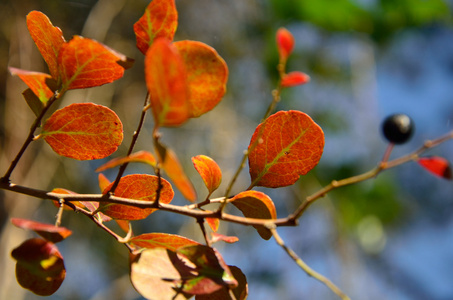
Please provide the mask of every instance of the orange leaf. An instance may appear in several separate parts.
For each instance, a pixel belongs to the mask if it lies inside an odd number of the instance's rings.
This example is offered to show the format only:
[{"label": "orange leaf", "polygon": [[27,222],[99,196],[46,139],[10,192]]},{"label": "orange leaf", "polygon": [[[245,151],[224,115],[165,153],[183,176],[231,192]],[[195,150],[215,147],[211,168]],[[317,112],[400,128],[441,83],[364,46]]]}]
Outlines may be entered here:
[{"label": "orange leaf", "polygon": [[132,60],[102,44],[94,40],[75,35],[72,40],[62,45],[58,59],[58,64],[63,85],[62,90],[85,88],[98,86],[112,82],[122,77],[125,69],[131,66]]},{"label": "orange leaf", "polygon": [[65,42],[61,29],[57,27],[54,27],[46,15],[38,11],[31,11],[27,16],[27,26],[31,36],[38,48],[42,56],[48,65],[50,73],[55,80],[58,80],[59,76],[58,62],[57,59],[62,46]]},{"label": "orange leaf", "polygon": [[60,155],[80,160],[100,159],[108,156],[117,150],[123,139],[122,124],[117,115],[109,108],[91,103],[75,103],[56,111],[45,123],[41,135],[54,151]]},{"label": "orange leaf", "polygon": [[188,238],[172,234],[160,233],[149,233],[136,236],[130,239],[129,242],[136,246],[143,248],[147,248],[150,249],[159,247],[167,249],[171,251],[175,251],[180,248],[186,246],[195,245],[199,245],[199,243]]},{"label": "orange leaf", "polygon": [[191,106],[188,97],[188,89],[186,71],[184,63],[176,48],[165,38],[158,38],[152,45],[146,53],[145,62],[145,78],[150,96],[152,108],[156,124],[156,126],[178,126],[184,123],[191,116]]},{"label": "orange leaf", "polygon": [[24,83],[29,87],[38,98],[44,104],[52,97],[54,93],[48,86],[46,82],[53,77],[49,75],[44,73],[28,71],[15,68],[9,67],[11,74],[19,76]]},{"label": "orange leaf", "polygon": [[286,60],[292,52],[294,48],[295,43],[293,35],[287,29],[283,28],[279,28],[277,31],[276,36],[277,47],[279,54],[281,60]]},{"label": "orange leaf", "polygon": [[429,157],[423,157],[419,158],[417,162],[423,167],[430,172],[435,175],[446,179],[450,179],[452,178],[452,174],[450,165],[449,161],[442,157],[436,156],[431,156]]},{"label": "orange leaf", "polygon": [[134,31],[136,36],[137,48],[145,55],[148,49],[155,39],[162,37],[172,41],[177,27],[177,22],[178,16],[174,1],[175,0],[153,0],[147,7],[144,14],[134,25]]},{"label": "orange leaf", "polygon": [[59,242],[63,240],[73,233],[72,231],[64,227],[58,227],[52,224],[47,224],[36,222],[31,220],[15,218],[11,219],[12,224],[20,228],[34,231],[48,241],[55,243]]},{"label": "orange leaf", "polygon": [[189,87],[189,98],[192,106],[191,117],[197,117],[213,109],[222,99],[226,91],[226,86],[228,78],[228,68],[224,60],[218,54],[215,49],[201,42],[200,41],[179,41],[172,44],[178,49],[185,64],[187,72],[187,79]]},{"label": "orange leaf", "polygon": [[[260,219],[276,219],[277,215],[275,206],[271,198],[262,192],[249,190],[250,191],[245,191],[238,194],[229,200],[235,206],[243,213],[245,217],[249,218]],[[254,226],[262,238],[267,240],[271,238],[272,236],[271,232],[263,226],[255,225]]]},{"label": "orange leaf", "polygon": [[280,83],[282,87],[291,87],[308,83],[310,81],[310,77],[306,74],[302,72],[298,71],[294,71],[287,74],[284,74],[282,78]]},{"label": "orange leaf", "polygon": [[[156,199],[159,182],[158,176],[156,176],[141,174],[134,174],[132,175],[128,175],[121,178],[117,187],[115,190],[115,196],[137,200],[152,202]],[[139,220],[145,218],[157,209],[151,208],[141,208],[120,204],[104,204],[99,209],[106,215],[114,219],[129,220]],[[170,203],[173,198],[174,194],[173,190],[169,182],[162,178],[161,177],[162,188],[160,192],[159,202],[164,203]],[[104,190],[104,194],[110,190],[113,184],[113,183]]]},{"label": "orange leaf", "polygon": [[101,192],[105,190],[111,183],[109,179],[104,175],[101,172],[98,176],[98,181]]},{"label": "orange leaf", "polygon": [[208,224],[212,231],[216,232],[218,230],[220,222],[218,218],[206,218],[205,220],[207,224]]},{"label": "orange leaf", "polygon": [[150,152],[144,151],[139,151],[137,152],[132,154],[126,157],[118,158],[113,159],[106,163],[96,169],[96,172],[100,172],[114,167],[119,166],[125,163],[136,162],[144,163],[148,164],[154,168],[156,167],[156,161],[154,157]]},{"label": "orange leaf", "polygon": [[324,142],[324,135],[322,130],[307,114],[297,111],[280,111],[270,117],[264,122],[257,127],[252,137],[249,147],[249,170],[252,182],[251,186],[261,186],[274,188],[286,186],[294,184],[300,176],[305,174],[318,164],[323,152]]},{"label": "orange leaf", "polygon": [[191,182],[185,173],[174,151],[158,142],[156,142],[155,145],[159,158],[160,166],[166,173],[171,180],[186,199],[192,202],[195,201],[197,196],[194,188]]},{"label": "orange leaf", "polygon": [[197,155],[199,156],[192,157],[192,161],[197,171],[201,176],[209,192],[209,195],[218,188],[220,184],[222,179],[222,175],[221,170],[215,161],[209,157],[204,155]]},{"label": "orange leaf", "polygon": [[51,295],[57,291],[64,280],[66,273],[63,258],[56,245],[52,243],[39,238],[34,238],[26,241],[12,251],[11,256],[17,261],[16,268],[16,276],[17,280],[22,287],[28,289],[34,293],[41,296],[47,296]]}]

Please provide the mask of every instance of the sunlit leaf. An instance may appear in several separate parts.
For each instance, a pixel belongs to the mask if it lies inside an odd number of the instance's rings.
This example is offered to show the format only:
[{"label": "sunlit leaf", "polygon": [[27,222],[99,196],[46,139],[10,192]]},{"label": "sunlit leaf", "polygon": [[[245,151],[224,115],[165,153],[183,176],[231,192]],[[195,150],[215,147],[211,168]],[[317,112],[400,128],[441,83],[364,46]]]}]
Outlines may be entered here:
[{"label": "sunlit leaf", "polygon": [[189,99],[189,92],[185,65],[175,46],[173,46],[166,38],[158,38],[151,46],[146,53],[145,62],[145,78],[147,87],[150,95],[152,110],[155,120],[157,126],[178,126],[184,123],[191,115],[191,107]]},{"label": "sunlit leaf", "polygon": [[148,164],[154,168],[156,167],[156,160],[153,154],[149,152],[143,150],[130,155],[126,157],[116,158],[115,158],[104,164],[96,169],[96,172],[100,172],[114,167],[119,166],[125,163],[136,162]]},{"label": "sunlit leaf", "polygon": [[248,295],[248,285],[246,277],[243,273],[238,267],[234,266],[229,266],[230,269],[234,277],[238,282],[238,286],[232,290],[234,297],[233,299],[230,293],[230,289],[226,287],[223,287],[215,292],[210,294],[196,295],[195,300],[245,300]]},{"label": "sunlit leaf", "polygon": [[49,75],[44,73],[28,71],[15,68],[9,67],[11,74],[19,76],[24,83],[28,86],[44,105],[48,100],[52,97],[54,93],[48,86],[46,82],[53,77]]},{"label": "sunlit leaf", "polygon": [[324,141],[324,134],[322,130],[307,114],[297,111],[280,111],[271,116],[264,122],[257,127],[252,137],[249,147],[249,170],[252,181],[252,186],[261,186],[274,188],[286,186],[294,184],[298,179],[300,175],[304,175],[317,165],[323,153]]},{"label": "sunlit leaf", "polygon": [[151,249],[154,248],[163,248],[167,249],[171,251],[175,251],[180,248],[185,246],[194,245],[199,245],[199,243],[185,237],[172,234],[160,233],[146,233],[148,234],[143,234],[134,237],[129,240],[130,243],[138,247]]},{"label": "sunlit leaf", "polygon": [[197,155],[199,156],[192,157],[192,161],[195,167],[195,168],[202,178],[210,194],[218,188],[221,182],[222,176],[221,169],[213,159],[207,156],[203,155]]},{"label": "sunlit leaf", "polygon": [[[154,202],[157,196],[157,192],[159,184],[159,178],[155,176],[143,174],[134,174],[122,177],[115,191],[115,196],[149,202]],[[141,208],[120,204],[105,204],[100,207],[101,212],[114,219],[131,220],[139,220],[145,218],[157,209],[151,208]],[[159,196],[159,201],[162,203],[170,203],[173,198],[174,194],[173,190],[169,182],[162,178],[160,178],[162,186]],[[107,193],[111,188],[113,183],[105,189],[103,193]]]},{"label": "sunlit leaf", "polygon": [[292,52],[294,48],[295,43],[294,38],[290,31],[289,31],[285,28],[279,28],[277,31],[276,36],[277,48],[279,53],[280,59],[285,60],[287,59]]},{"label": "sunlit leaf", "polygon": [[104,158],[116,151],[123,139],[122,124],[117,115],[109,108],[91,103],[75,103],[56,111],[45,123],[41,135],[56,153],[63,156],[80,160],[87,160]]},{"label": "sunlit leaf", "polygon": [[186,263],[174,252],[164,248],[143,249],[138,255],[131,257],[130,274],[131,281],[134,287],[141,295],[147,299],[170,299],[181,300],[190,298],[193,296],[181,293],[181,286],[184,279],[193,277],[192,268],[186,265]]},{"label": "sunlit leaf", "polygon": [[132,60],[102,44],[94,40],[75,35],[70,41],[62,45],[58,59],[58,65],[63,86],[62,90],[86,88],[98,86],[112,82],[122,77],[125,69],[132,65]]},{"label": "sunlit leaf", "polygon": [[228,68],[223,58],[219,56],[215,49],[201,42],[185,40],[183,41],[178,41],[173,44],[178,50],[184,62],[187,73],[187,81],[189,88],[189,100],[192,106],[191,113],[191,117],[197,117],[213,109],[222,99],[226,91],[226,86],[228,78]]},{"label": "sunlit leaf", "polygon": [[310,81],[310,77],[306,74],[302,72],[298,71],[294,71],[284,75],[281,79],[281,86],[284,87],[291,87],[305,84],[309,82]]},{"label": "sunlit leaf", "polygon": [[39,238],[34,238],[26,241],[12,251],[11,256],[17,261],[16,268],[16,276],[17,280],[22,287],[28,289],[34,293],[41,296],[49,296],[56,292],[64,280],[66,273],[63,258],[55,244]]},{"label": "sunlit leaf", "polygon": [[46,224],[26,219],[12,218],[11,220],[12,224],[20,228],[34,231],[48,241],[53,242],[51,243],[56,243],[61,241],[67,237],[72,234],[72,231],[64,227],[58,227],[52,224]]},{"label": "sunlit leaf", "polygon": [[103,174],[101,172],[98,176],[98,181],[99,187],[101,191],[101,192],[105,190],[111,183],[110,180]]},{"label": "sunlit leaf", "polygon": [[212,231],[213,230],[215,233],[218,230],[220,223],[219,219],[217,218],[206,218],[205,220],[207,224],[208,224]]},{"label": "sunlit leaf", "polygon": [[192,202],[195,201],[197,196],[194,188],[191,182],[185,173],[174,151],[157,141],[155,144],[157,154],[159,155],[160,166],[165,172],[170,179],[186,199]]},{"label": "sunlit leaf", "polygon": [[[229,200],[235,206],[243,213],[245,217],[249,218],[258,219],[276,219],[277,215],[275,206],[271,198],[262,192],[249,190],[239,193]],[[271,232],[263,226],[253,225],[258,232],[262,238],[267,240],[271,238],[272,236]]]},{"label": "sunlit leaf", "polygon": [[433,174],[439,177],[445,178],[446,179],[450,179],[452,178],[452,174],[451,167],[449,161],[442,157],[436,156],[432,156],[428,157],[422,157],[417,160],[418,163],[427,170]]},{"label": "sunlit leaf", "polygon": [[136,37],[137,47],[143,54],[146,54],[147,50],[154,40],[162,36],[172,42],[177,26],[177,22],[178,16],[174,1],[175,0],[152,0],[145,10],[144,14],[133,26]]},{"label": "sunlit leaf", "polygon": [[47,16],[41,12],[37,11],[31,11],[27,16],[27,26],[31,36],[38,48],[42,56],[46,62],[49,68],[49,70],[53,78],[57,80],[59,78],[58,59],[57,59],[61,48],[65,41],[61,29],[57,27],[54,27]]}]

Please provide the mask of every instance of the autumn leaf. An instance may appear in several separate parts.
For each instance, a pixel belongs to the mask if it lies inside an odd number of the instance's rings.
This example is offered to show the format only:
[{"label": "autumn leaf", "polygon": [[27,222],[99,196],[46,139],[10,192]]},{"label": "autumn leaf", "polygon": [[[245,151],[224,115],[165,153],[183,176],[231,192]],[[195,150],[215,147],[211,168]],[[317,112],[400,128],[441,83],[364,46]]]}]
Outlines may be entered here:
[{"label": "autumn leaf", "polygon": [[289,56],[292,52],[294,48],[295,43],[294,38],[290,31],[289,31],[285,28],[280,28],[277,30],[276,37],[277,47],[279,54],[280,60],[286,61]]},{"label": "autumn leaf", "polygon": [[[128,175],[121,178],[117,187],[115,190],[115,196],[125,198],[149,202],[153,202],[156,200],[159,183],[159,178],[155,176],[143,174],[135,174],[131,175]],[[157,209],[151,208],[141,208],[120,204],[113,204],[109,203],[100,206],[99,210],[106,215],[114,219],[129,220],[139,220],[145,218]],[[162,203],[170,203],[173,198],[174,194],[173,190],[169,182],[162,178],[160,178],[162,186],[159,196],[159,201]],[[103,192],[104,194],[108,193],[114,183],[111,183]]]},{"label": "autumn leaf", "polygon": [[96,172],[99,172],[122,165],[125,163],[136,162],[148,164],[154,168],[156,167],[156,160],[153,154],[149,152],[145,151],[142,150],[135,153],[133,153],[127,157],[115,158],[109,161],[96,169]]},{"label": "autumn leaf", "polygon": [[208,224],[212,231],[216,232],[218,230],[220,223],[219,219],[217,218],[205,218],[206,223]]},{"label": "autumn leaf", "polygon": [[123,139],[122,124],[117,115],[109,108],[91,103],[76,103],[65,107],[57,111],[46,121],[40,134],[56,153],[63,156],[80,160],[87,160],[104,158],[116,151]]},{"label": "autumn leaf", "polygon": [[40,296],[50,296],[58,290],[65,278],[66,272],[62,256],[55,244],[39,238],[34,238],[26,241],[12,251],[11,256],[17,261],[16,266],[16,277],[18,282],[23,288],[27,289]]},{"label": "autumn leaf", "polygon": [[428,157],[420,157],[417,161],[421,166],[432,174],[445,179],[451,179],[452,177],[452,173],[449,161],[446,159],[442,157],[436,156],[430,156]]},{"label": "autumn leaf", "polygon": [[243,300],[247,299],[248,293],[248,285],[246,277],[242,271],[238,267],[234,266],[229,266],[229,270],[230,269],[234,277],[238,282],[238,286],[232,290],[234,297],[233,299],[230,293],[230,289],[226,287],[222,287],[222,288],[213,293],[209,294],[196,295],[195,300]]},{"label": "autumn leaf", "polygon": [[49,99],[55,94],[49,87],[46,83],[53,78],[49,75],[44,73],[28,71],[15,68],[9,66],[9,69],[12,75],[17,75],[33,92],[39,99],[45,105]]},{"label": "autumn leaf", "polygon": [[58,61],[58,56],[61,48],[65,41],[61,29],[57,27],[54,27],[47,16],[41,12],[37,11],[31,11],[27,16],[26,20],[28,29],[31,36],[38,48],[42,56],[48,65],[50,73],[55,80],[58,80],[59,76]]},{"label": "autumn leaf", "polygon": [[12,224],[20,228],[28,230],[32,230],[34,231],[48,241],[55,243],[59,242],[63,240],[67,237],[72,234],[72,231],[64,227],[58,227],[52,224],[46,224],[26,219],[12,218],[11,220]]},{"label": "autumn leaf", "polygon": [[130,243],[136,246],[149,249],[156,248],[163,248],[167,249],[171,251],[175,251],[180,248],[185,246],[194,245],[199,245],[199,243],[188,238],[172,234],[160,233],[146,233],[148,234],[143,234],[134,237],[129,240]]},{"label": "autumn leaf", "polygon": [[63,86],[61,90],[64,91],[72,89],[88,88],[102,85],[113,82],[123,76],[124,70],[132,66],[132,60],[102,44],[94,40],[75,35],[70,41],[62,45],[60,51],[58,58],[58,66]]},{"label": "autumn leaf", "polygon": [[209,195],[217,189],[220,185],[222,177],[221,169],[213,159],[207,156],[203,155],[199,155],[191,158],[195,168],[202,178],[209,192]]},{"label": "autumn leaf", "polygon": [[280,83],[282,87],[292,87],[305,84],[309,82],[310,81],[310,77],[306,74],[302,72],[298,71],[294,71],[287,74],[284,74],[282,78],[281,79],[281,83]]},{"label": "autumn leaf", "polygon": [[178,16],[174,1],[175,0],[152,0],[145,10],[144,14],[133,26],[136,37],[136,44],[138,49],[145,55],[148,49],[155,39],[163,37],[172,42],[177,26],[177,22]]},{"label": "autumn leaf", "polygon": [[191,182],[185,173],[179,160],[173,150],[160,143],[159,141],[155,141],[156,152],[159,158],[160,167],[164,170],[167,175],[174,184],[186,199],[192,202],[196,200],[197,196],[196,192]]},{"label": "autumn leaf", "polygon": [[189,88],[189,100],[192,106],[191,113],[191,117],[198,117],[214,108],[222,99],[226,91],[226,86],[228,78],[228,68],[223,58],[219,56],[215,49],[201,42],[185,40],[172,43],[179,52],[184,62],[187,73],[187,81]]},{"label": "autumn leaf", "polygon": [[186,70],[185,65],[175,46],[173,46],[166,38],[158,38],[148,50],[145,57],[145,77],[146,83],[150,96],[150,100],[154,117],[157,126],[178,126],[186,122],[191,115],[191,106],[188,97],[188,88]]},{"label": "autumn leaf", "polygon": [[[277,215],[275,206],[271,198],[262,192],[249,190],[239,193],[229,200],[236,207],[243,213],[245,217],[255,219],[276,219]],[[266,240],[270,239],[272,236],[271,232],[263,226],[257,225],[253,225],[258,232],[261,237]]]},{"label": "autumn leaf", "polygon": [[235,236],[229,236],[223,235],[215,232],[211,234],[211,243],[215,243],[221,241],[223,241],[227,243],[235,243],[240,240],[239,239],[239,238]]},{"label": "autumn leaf", "polygon": [[291,185],[295,183],[301,175],[304,175],[317,165],[323,152],[324,142],[324,135],[322,130],[307,114],[297,111],[280,111],[271,116],[264,122],[257,127],[252,137],[249,147],[249,170],[252,182],[251,187],[256,186],[261,186],[273,188],[281,187]]}]

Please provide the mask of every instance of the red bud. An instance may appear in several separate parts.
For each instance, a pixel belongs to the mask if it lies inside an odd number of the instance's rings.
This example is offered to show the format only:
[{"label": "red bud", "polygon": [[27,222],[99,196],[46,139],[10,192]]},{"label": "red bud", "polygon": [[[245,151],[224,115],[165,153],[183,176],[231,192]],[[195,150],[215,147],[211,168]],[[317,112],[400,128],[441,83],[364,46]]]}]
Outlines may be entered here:
[{"label": "red bud", "polygon": [[280,58],[281,59],[286,60],[292,52],[294,48],[295,43],[293,35],[286,29],[284,28],[279,28],[276,34],[276,38],[277,46]]},{"label": "red bud", "polygon": [[284,87],[291,87],[304,84],[309,82],[311,80],[310,79],[309,75],[299,71],[295,71],[284,75],[281,80],[281,86]]}]

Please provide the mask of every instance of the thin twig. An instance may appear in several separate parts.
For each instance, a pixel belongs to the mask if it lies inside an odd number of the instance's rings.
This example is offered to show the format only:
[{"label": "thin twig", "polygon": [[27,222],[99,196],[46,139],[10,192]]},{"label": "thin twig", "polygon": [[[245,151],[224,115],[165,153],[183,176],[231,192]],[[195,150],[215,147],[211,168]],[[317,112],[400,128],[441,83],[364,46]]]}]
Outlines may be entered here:
[{"label": "thin twig", "polygon": [[283,240],[279,235],[276,229],[276,227],[271,224],[267,227],[271,232],[274,238],[278,245],[282,247],[282,248],[294,261],[298,266],[310,276],[316,279],[325,285],[333,292],[343,300],[350,300],[350,298],[333,283],[327,278],[314,270],[307,265],[294,251],[285,244]]}]

